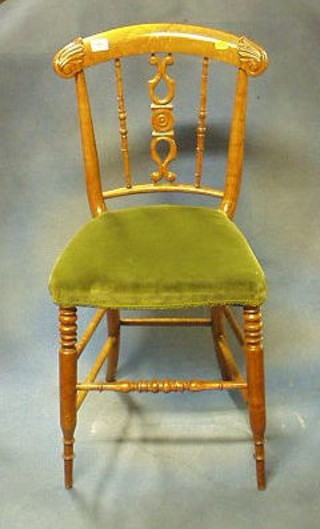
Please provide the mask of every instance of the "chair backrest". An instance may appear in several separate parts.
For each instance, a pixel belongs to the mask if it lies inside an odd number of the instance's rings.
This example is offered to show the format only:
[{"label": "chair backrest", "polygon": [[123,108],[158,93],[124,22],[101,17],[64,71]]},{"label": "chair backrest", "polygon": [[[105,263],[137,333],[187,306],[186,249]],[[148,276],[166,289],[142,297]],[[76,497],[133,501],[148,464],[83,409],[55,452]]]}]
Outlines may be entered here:
[{"label": "chair backrest", "polygon": [[[240,189],[244,145],[246,106],[248,83],[248,76],[257,76],[266,69],[268,62],[266,53],[263,48],[243,36],[239,37],[232,34],[205,27],[162,23],[130,26],[112,30],[85,38],[78,38],[58,52],[54,59],[54,68],[57,74],[65,78],[75,77],[88,198],[92,214],[96,216],[106,210],[105,199],[125,195],[158,191],[177,191],[207,195],[220,199],[220,206],[231,218],[234,213]],[[93,65],[114,59],[120,129],[121,146],[124,168],[125,186],[107,191],[102,190],[97,150],[84,69]],[[211,58],[225,62],[238,68],[234,108],[230,131],[226,175],[224,189],[217,189],[202,185],[202,170],[206,127],[208,70]],[[152,130],[151,141],[151,156],[157,168],[150,176],[151,182],[144,184],[135,184],[132,178],[128,142],[127,116],[123,86],[121,58],[141,54],[150,54],[149,62],[155,69],[155,73],[149,82]],[[175,138],[173,104],[175,93],[175,81],[168,72],[169,68],[174,62],[174,53],[202,56],[202,70],[195,152],[196,158],[194,180],[192,184],[177,182],[177,175],[170,170],[170,163],[177,156],[177,146]],[[159,83],[165,84],[166,93],[161,97],[156,94]],[[162,145],[166,144],[166,154],[162,154]]]}]

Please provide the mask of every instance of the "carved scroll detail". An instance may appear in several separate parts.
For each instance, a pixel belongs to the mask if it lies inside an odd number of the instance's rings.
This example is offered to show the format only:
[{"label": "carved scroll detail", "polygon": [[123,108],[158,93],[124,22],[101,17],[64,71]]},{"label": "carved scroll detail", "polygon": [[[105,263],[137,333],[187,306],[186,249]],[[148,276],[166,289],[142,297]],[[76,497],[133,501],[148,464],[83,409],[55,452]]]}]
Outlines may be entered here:
[{"label": "carved scroll detail", "polygon": [[263,72],[267,66],[267,57],[266,53],[263,49],[255,47],[245,36],[240,36],[238,43],[238,51],[239,55],[240,65],[247,73],[251,75],[256,76]]},{"label": "carved scroll detail", "polygon": [[[171,78],[167,72],[167,66],[174,64],[174,60],[173,55],[169,54],[163,58],[152,55],[151,56],[149,61],[152,65],[156,66],[158,70],[153,79],[149,80],[149,90],[150,96],[153,102],[154,103],[161,106],[167,104],[171,102],[174,96],[175,92],[175,81]],[[155,92],[155,89],[163,78],[168,90],[166,96],[162,98],[158,97]]]},{"label": "carved scroll detail", "polygon": [[56,54],[53,65],[55,70],[57,74],[64,78],[70,78],[83,69],[83,64],[84,60],[85,50],[83,40],[80,36],[72,42],[66,46]]},{"label": "carved scroll detail", "polygon": [[[152,103],[151,104],[152,115],[151,122],[153,128],[151,146],[151,156],[159,169],[151,174],[151,178],[155,184],[163,178],[172,183],[176,178],[176,174],[168,170],[169,163],[176,158],[177,148],[174,136],[174,121],[172,100],[175,94],[175,81],[171,78],[167,72],[167,67],[173,64],[174,60],[171,54],[163,58],[152,55],[149,63],[157,67],[157,72],[153,78],[149,82],[149,92]],[[167,94],[163,97],[158,97],[155,91],[158,85],[163,80],[167,88]],[[166,143],[168,147],[167,154],[163,160],[158,151],[158,146],[160,142]]]}]

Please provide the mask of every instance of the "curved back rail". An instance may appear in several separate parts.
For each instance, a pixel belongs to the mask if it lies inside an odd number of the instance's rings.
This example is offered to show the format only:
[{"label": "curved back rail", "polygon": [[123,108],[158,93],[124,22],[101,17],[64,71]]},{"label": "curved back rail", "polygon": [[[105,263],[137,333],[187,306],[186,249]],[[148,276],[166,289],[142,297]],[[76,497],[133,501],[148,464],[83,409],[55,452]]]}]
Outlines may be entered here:
[{"label": "curved back rail", "polygon": [[[231,217],[235,211],[240,189],[243,157],[248,77],[260,75],[267,67],[268,62],[266,53],[262,47],[243,36],[239,37],[232,34],[209,28],[179,24],[144,24],[111,30],[89,37],[76,39],[57,53],[54,59],[54,68],[57,74],[65,78],[76,77],[78,105],[88,198],[92,214],[97,216],[106,210],[104,200],[111,197],[155,191],[177,191],[202,194],[216,197],[221,199],[220,207]],[[121,144],[126,186],[104,192],[101,186],[99,164],[84,69],[112,59],[115,61],[116,82]],[[224,190],[201,186],[204,140],[206,127],[207,85],[209,59],[226,62],[238,68],[235,102],[230,134],[225,185]],[[151,54],[150,63],[156,67],[155,76],[149,82],[149,92],[151,100],[152,126],[151,156],[159,169],[151,174],[152,183],[132,185],[128,143],[127,119],[122,79],[121,58],[141,54]],[[196,163],[194,184],[175,183],[176,175],[169,170],[169,164],[176,156],[177,148],[174,137],[173,101],[175,90],[175,81],[171,78],[168,69],[174,61],[172,53],[178,53],[202,56],[202,70],[198,119],[196,135]],[[157,96],[154,90],[161,79],[166,83],[168,93],[162,99]],[[168,153],[163,161],[158,153],[157,147],[160,142],[166,142],[168,149]],[[159,51],[169,54],[163,58],[155,56]],[[159,180],[166,180],[165,184]]]}]

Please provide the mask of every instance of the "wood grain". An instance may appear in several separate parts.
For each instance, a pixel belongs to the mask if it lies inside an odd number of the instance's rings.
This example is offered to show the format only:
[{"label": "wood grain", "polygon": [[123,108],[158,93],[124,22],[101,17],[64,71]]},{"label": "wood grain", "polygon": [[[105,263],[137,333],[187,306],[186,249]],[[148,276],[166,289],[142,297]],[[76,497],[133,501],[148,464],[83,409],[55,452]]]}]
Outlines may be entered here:
[{"label": "wood grain", "polygon": [[84,74],[82,71],[76,74],[76,91],[77,95],[82,147],[86,179],[86,186],[89,205],[93,216],[99,215],[105,211],[106,207],[103,199],[100,175],[100,170],[97,150],[90,105],[87,87]]},{"label": "wood grain", "polygon": [[233,217],[235,212],[239,196],[241,183],[244,149],[245,129],[248,86],[248,78],[245,70],[239,69],[236,88],[236,93],[233,116],[229,141],[227,164],[225,188],[224,196],[220,207],[224,210],[229,217]]},{"label": "wood grain", "polygon": [[[86,68],[112,59],[141,54],[148,54],[161,52],[186,54],[202,56],[225,62],[237,67],[242,67],[248,75],[255,76],[260,75],[266,68],[268,64],[267,54],[261,46],[243,36],[239,36],[223,31],[207,27],[170,23],[160,23],[156,24],[145,24],[129,26],[110,30],[81,39],[82,46],[81,53],[77,44],[79,44],[79,38],[66,46],[56,54],[53,64],[55,71],[62,77],[71,77],[79,68],[78,62],[80,57],[82,67]],[[100,50],[96,51],[96,42],[105,43],[104,48],[100,44]],[[75,66],[69,67],[69,63]]]}]

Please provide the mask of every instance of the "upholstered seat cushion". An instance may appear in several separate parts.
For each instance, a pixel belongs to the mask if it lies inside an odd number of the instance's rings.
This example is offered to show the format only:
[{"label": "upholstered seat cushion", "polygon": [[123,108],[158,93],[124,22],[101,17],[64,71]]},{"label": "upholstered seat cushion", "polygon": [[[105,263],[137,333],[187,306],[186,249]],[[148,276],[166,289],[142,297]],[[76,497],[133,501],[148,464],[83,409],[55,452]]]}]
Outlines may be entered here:
[{"label": "upholstered seat cushion", "polygon": [[91,220],[74,236],[57,261],[50,276],[49,289],[55,303],[64,306],[95,306],[109,308],[175,308],[218,305],[222,304],[259,305],[265,300],[266,288],[264,274],[246,239],[237,227],[222,211],[201,207],[170,205],[155,205],[111,211]]}]

